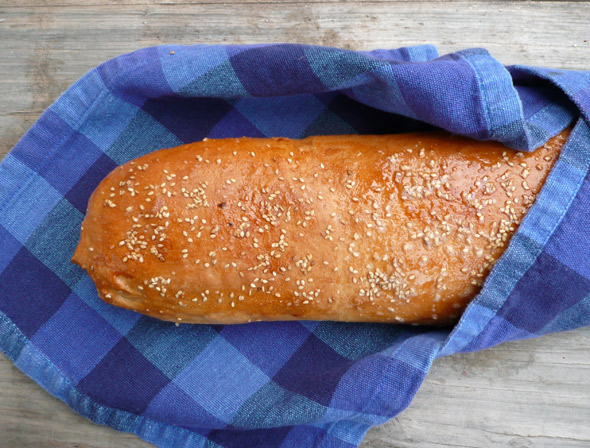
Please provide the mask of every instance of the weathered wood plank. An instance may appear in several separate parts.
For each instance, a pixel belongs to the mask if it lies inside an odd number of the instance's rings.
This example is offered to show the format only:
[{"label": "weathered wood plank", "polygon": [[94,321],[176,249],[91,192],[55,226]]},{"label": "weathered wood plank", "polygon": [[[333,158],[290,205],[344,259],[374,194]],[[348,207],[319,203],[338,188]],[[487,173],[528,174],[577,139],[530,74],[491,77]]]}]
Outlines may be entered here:
[{"label": "weathered wood plank", "polygon": [[[576,69],[590,69],[590,2],[413,2],[382,0],[369,2],[233,0],[220,4],[210,0],[197,1],[183,0],[158,2],[153,0],[59,0],[55,3],[42,0],[3,0],[0,11],[0,160],[47,107],[84,72],[108,58],[145,46],[161,44],[298,42],[356,49],[390,48],[421,43],[435,43],[443,53],[477,45],[487,48],[504,64],[518,63]],[[590,328],[528,341],[514,342],[480,353],[450,357],[437,361],[410,408],[392,422],[369,431],[362,448],[459,446],[574,447],[590,445]],[[92,424],[74,413],[18,371],[4,356],[0,356],[0,445],[26,447],[142,447],[150,445],[132,436]]]},{"label": "weathered wood plank", "polygon": [[[221,3],[235,5],[245,4],[252,5],[279,4],[283,5],[300,4],[338,3],[361,4],[365,5],[369,3],[386,3],[390,4],[405,3],[449,3],[449,0],[370,0],[366,1],[352,0],[310,0],[306,1],[298,0],[225,0],[221,2],[214,0],[105,0],[103,1],[95,0],[4,0],[4,6],[8,6],[26,8],[33,8],[43,6],[103,6],[112,5],[116,6],[139,5],[161,5],[184,6],[208,5]],[[529,1],[529,0],[474,0],[470,3],[478,2],[483,3],[515,3]],[[537,3],[544,2],[554,2],[563,0],[536,0]],[[572,2],[581,3],[590,1],[590,0],[565,0]]]},{"label": "weathered wood plank", "polygon": [[590,328],[554,335],[532,340],[512,342],[478,353],[452,356],[436,361],[424,384],[408,409],[397,418],[387,424],[370,431],[364,441],[363,448],[460,446],[461,447],[503,446],[520,447],[581,447],[590,445],[590,427],[586,422],[590,417]]}]

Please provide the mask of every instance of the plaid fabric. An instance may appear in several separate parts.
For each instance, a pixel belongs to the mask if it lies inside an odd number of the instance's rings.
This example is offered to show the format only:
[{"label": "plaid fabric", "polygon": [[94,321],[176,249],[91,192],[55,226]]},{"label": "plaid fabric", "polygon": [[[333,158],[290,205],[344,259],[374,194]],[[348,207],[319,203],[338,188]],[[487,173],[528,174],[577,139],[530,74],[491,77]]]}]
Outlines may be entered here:
[{"label": "plaid fabric", "polygon": [[[510,340],[570,329],[590,324],[590,73],[517,66],[504,68],[483,49],[471,49],[440,57],[432,46],[360,52],[300,45],[266,45],[258,46],[164,46],[144,49],[111,60],[90,71],[70,88],[38,120],[0,165],[0,348],[23,371],[51,393],[92,421],[135,434],[161,447],[356,447],[369,427],[387,421],[408,406],[435,357],[482,349]],[[530,150],[575,122],[572,134],[538,198],[479,294],[453,331],[420,327],[322,322],[259,323],[235,326],[173,325],[107,305],[98,299],[93,283],[83,271],[69,261],[78,240],[79,230],[90,193],[114,167],[147,152],[209,137],[280,136],[299,138],[312,134],[387,133],[436,127],[480,139],[495,139],[522,150]]]}]

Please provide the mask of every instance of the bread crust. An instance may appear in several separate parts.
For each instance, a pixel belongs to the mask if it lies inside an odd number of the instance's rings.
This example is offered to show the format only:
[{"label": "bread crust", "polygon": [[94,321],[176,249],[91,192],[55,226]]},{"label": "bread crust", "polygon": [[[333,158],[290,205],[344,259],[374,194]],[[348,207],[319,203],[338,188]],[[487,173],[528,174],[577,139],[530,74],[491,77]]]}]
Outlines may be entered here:
[{"label": "bread crust", "polygon": [[78,246],[72,259],[90,274],[103,301],[163,320],[185,323],[235,324],[261,320],[317,320],[435,324],[453,324],[477,292],[536,196],[569,134],[565,131],[531,153],[516,152],[494,142],[482,142],[441,133],[419,133],[377,136],[317,136],[301,140],[251,138],[207,140],[147,154],[115,169],[100,184],[90,198]]}]

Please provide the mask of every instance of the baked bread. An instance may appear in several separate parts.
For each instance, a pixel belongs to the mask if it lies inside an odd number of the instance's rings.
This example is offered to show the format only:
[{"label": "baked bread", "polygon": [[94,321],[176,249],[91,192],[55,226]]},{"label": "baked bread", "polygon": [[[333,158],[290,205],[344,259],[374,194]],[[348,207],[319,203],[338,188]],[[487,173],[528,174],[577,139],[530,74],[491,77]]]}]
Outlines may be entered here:
[{"label": "baked bread", "polygon": [[449,324],[456,321],[480,287],[541,188],[568,135],[567,130],[531,153],[516,152],[494,142],[481,142],[442,133],[421,133],[375,136],[318,136],[301,140],[244,138],[203,141],[153,152],[118,167],[103,180],[91,196],[73,261],[86,270],[95,282],[99,296],[106,302],[160,319],[182,323],[232,324],[263,320],[318,320],[431,324]]}]

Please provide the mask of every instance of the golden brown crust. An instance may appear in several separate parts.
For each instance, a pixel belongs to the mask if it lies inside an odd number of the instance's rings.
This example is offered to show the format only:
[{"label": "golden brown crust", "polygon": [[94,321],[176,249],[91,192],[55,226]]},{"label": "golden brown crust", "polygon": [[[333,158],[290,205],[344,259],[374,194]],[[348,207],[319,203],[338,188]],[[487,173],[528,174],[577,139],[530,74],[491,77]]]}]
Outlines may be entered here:
[{"label": "golden brown crust", "polygon": [[435,132],[382,136],[326,136],[295,140],[279,138],[209,140],[153,152],[115,169],[92,194],[73,261],[88,271],[104,301],[161,319],[186,323],[240,323],[258,320],[320,320],[427,323],[445,324],[455,321],[475,294],[533,201],[568,135],[566,131],[532,153],[518,153],[495,143],[476,141]]}]

